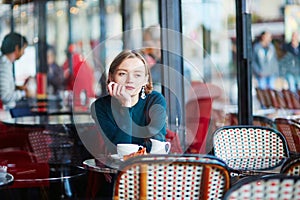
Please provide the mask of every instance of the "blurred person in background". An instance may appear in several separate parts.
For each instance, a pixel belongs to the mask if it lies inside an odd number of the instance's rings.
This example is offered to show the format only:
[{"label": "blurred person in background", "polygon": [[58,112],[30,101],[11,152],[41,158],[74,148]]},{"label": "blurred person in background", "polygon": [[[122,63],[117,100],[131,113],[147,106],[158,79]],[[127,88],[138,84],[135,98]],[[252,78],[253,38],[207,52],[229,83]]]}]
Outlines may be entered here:
[{"label": "blurred person in background", "polygon": [[16,106],[16,102],[20,100],[25,97],[31,97],[34,95],[27,88],[26,83],[22,86],[16,86],[13,71],[13,63],[22,57],[27,46],[28,46],[28,42],[26,38],[18,33],[13,32],[8,34],[4,37],[1,47],[0,64],[0,97],[3,104],[3,109],[8,110]]},{"label": "blurred person in background", "polygon": [[258,87],[262,89],[266,89],[269,88],[274,89],[275,87],[275,81],[278,75],[279,69],[279,68],[276,51],[274,46],[272,43],[272,37],[271,33],[267,31],[264,31],[260,34],[258,42],[255,42],[253,46],[253,59],[252,61],[253,73],[256,78],[258,82]]},{"label": "blurred person in background", "polygon": [[[72,62],[71,60],[72,66],[72,73],[69,66],[69,62],[68,58],[64,63],[63,65],[64,77],[64,86],[65,90],[73,91],[74,103],[74,105],[79,106],[85,106],[89,103],[88,100],[90,98],[94,98],[95,96],[94,84],[95,84],[94,70],[93,69],[87,60],[85,60],[83,56],[76,48],[75,44],[71,44],[69,48],[69,52],[71,53]],[[83,95],[83,100],[82,98]]]},{"label": "blurred person in background", "polygon": [[143,46],[145,47],[142,51],[143,55],[145,58],[151,71],[152,78],[154,90],[161,92],[161,72],[162,68],[161,63],[161,48],[160,33],[161,35],[160,26],[158,25],[152,25],[145,29],[143,33]]},{"label": "blurred person in background", "polygon": [[283,46],[283,50],[287,53],[286,54],[282,60],[283,64],[282,68],[283,70],[283,74],[288,83],[289,87],[290,90],[294,92],[300,87],[300,52],[299,37],[297,32],[293,32],[292,34],[291,41]]},{"label": "blurred person in background", "polygon": [[48,66],[47,79],[48,86],[47,91],[48,94],[57,95],[59,94],[59,91],[62,91],[64,87],[63,83],[64,81],[63,71],[62,67],[59,66],[56,61],[56,52],[54,47],[49,45],[47,49],[47,62]]}]

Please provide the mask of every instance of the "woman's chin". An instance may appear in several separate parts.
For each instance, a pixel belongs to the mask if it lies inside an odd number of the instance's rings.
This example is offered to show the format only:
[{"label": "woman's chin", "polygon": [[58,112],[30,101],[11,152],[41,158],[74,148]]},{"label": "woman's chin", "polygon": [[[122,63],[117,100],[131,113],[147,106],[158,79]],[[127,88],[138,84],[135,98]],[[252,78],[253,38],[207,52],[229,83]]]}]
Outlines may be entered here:
[{"label": "woman's chin", "polygon": [[139,93],[133,92],[128,92],[128,94],[132,97],[138,96]]}]

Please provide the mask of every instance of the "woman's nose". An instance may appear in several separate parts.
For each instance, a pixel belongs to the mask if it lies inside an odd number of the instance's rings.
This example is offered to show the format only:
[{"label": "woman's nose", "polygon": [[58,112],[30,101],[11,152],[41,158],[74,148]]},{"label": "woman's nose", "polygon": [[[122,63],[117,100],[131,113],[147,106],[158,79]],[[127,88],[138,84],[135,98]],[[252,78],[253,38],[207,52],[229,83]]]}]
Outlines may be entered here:
[{"label": "woman's nose", "polygon": [[133,77],[134,79],[133,74],[131,74],[129,73],[127,77],[127,80],[125,81],[129,82],[133,82]]}]

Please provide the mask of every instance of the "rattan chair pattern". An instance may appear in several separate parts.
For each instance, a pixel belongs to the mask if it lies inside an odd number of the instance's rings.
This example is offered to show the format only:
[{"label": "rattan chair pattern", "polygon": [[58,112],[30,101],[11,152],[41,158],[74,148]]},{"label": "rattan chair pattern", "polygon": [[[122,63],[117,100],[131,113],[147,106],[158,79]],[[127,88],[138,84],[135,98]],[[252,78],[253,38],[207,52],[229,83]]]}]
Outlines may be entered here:
[{"label": "rattan chair pattern", "polygon": [[284,174],[294,176],[299,176],[300,174],[300,158],[298,157],[299,158],[294,158],[289,160],[285,162],[281,169],[281,173]]},{"label": "rattan chair pattern", "polygon": [[267,107],[265,98],[263,93],[261,89],[259,88],[255,88],[256,90],[256,96],[262,107]]},{"label": "rattan chair pattern", "polygon": [[276,100],[278,105],[278,108],[288,108],[287,103],[286,105],[286,100],[284,98],[282,91],[276,90],[272,91],[275,93]]},{"label": "rattan chair pattern", "polygon": [[242,180],[229,189],[224,196],[224,200],[234,200],[257,199],[279,199],[283,200],[284,199],[288,200],[295,199],[300,199],[300,181],[299,177],[294,176],[276,175],[269,175],[261,177],[252,177]]},{"label": "rattan chair pattern", "polygon": [[43,130],[41,131],[34,131],[30,133],[28,135],[33,151],[38,158],[38,162],[45,162],[53,164],[60,164],[64,163],[64,164],[72,162],[71,161],[71,157],[73,153],[73,146],[74,142],[73,139],[68,136],[68,134],[64,133],[47,130]]},{"label": "rattan chair pattern", "polygon": [[267,91],[266,89],[256,88],[256,90],[257,98],[263,108],[267,108],[272,107],[272,104],[271,97]]},{"label": "rattan chair pattern", "polygon": [[272,169],[279,166],[284,160],[284,158],[289,157],[286,141],[282,134],[278,131],[274,129],[266,127],[241,125],[235,126],[225,126],[217,130],[213,134],[213,145],[214,155],[219,158],[225,161],[229,168],[235,170],[253,170]]},{"label": "rattan chair pattern", "polygon": [[286,118],[276,118],[274,121],[278,130],[283,134],[286,139],[288,145],[289,151],[291,156],[296,156],[300,154],[300,126],[295,120]]},{"label": "rattan chair pattern", "polygon": [[299,95],[295,92],[292,91],[288,89],[283,89],[282,92],[284,98],[286,102],[287,108],[292,109],[299,109],[300,107],[299,99]]},{"label": "rattan chair pattern", "polygon": [[138,156],[127,160],[121,167],[116,179],[114,189],[114,199],[145,199],[149,200],[154,199],[221,199],[230,186],[230,180],[229,173],[224,162],[212,156],[178,155],[147,155],[145,156]]}]

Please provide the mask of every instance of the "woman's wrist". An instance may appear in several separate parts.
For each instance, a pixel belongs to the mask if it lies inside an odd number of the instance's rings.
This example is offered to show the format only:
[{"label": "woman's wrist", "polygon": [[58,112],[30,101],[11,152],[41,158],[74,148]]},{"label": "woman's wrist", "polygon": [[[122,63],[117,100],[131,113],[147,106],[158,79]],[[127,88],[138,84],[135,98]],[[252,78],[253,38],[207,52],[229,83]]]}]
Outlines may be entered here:
[{"label": "woman's wrist", "polygon": [[120,105],[123,107],[131,107],[131,103],[129,102],[125,102]]}]

